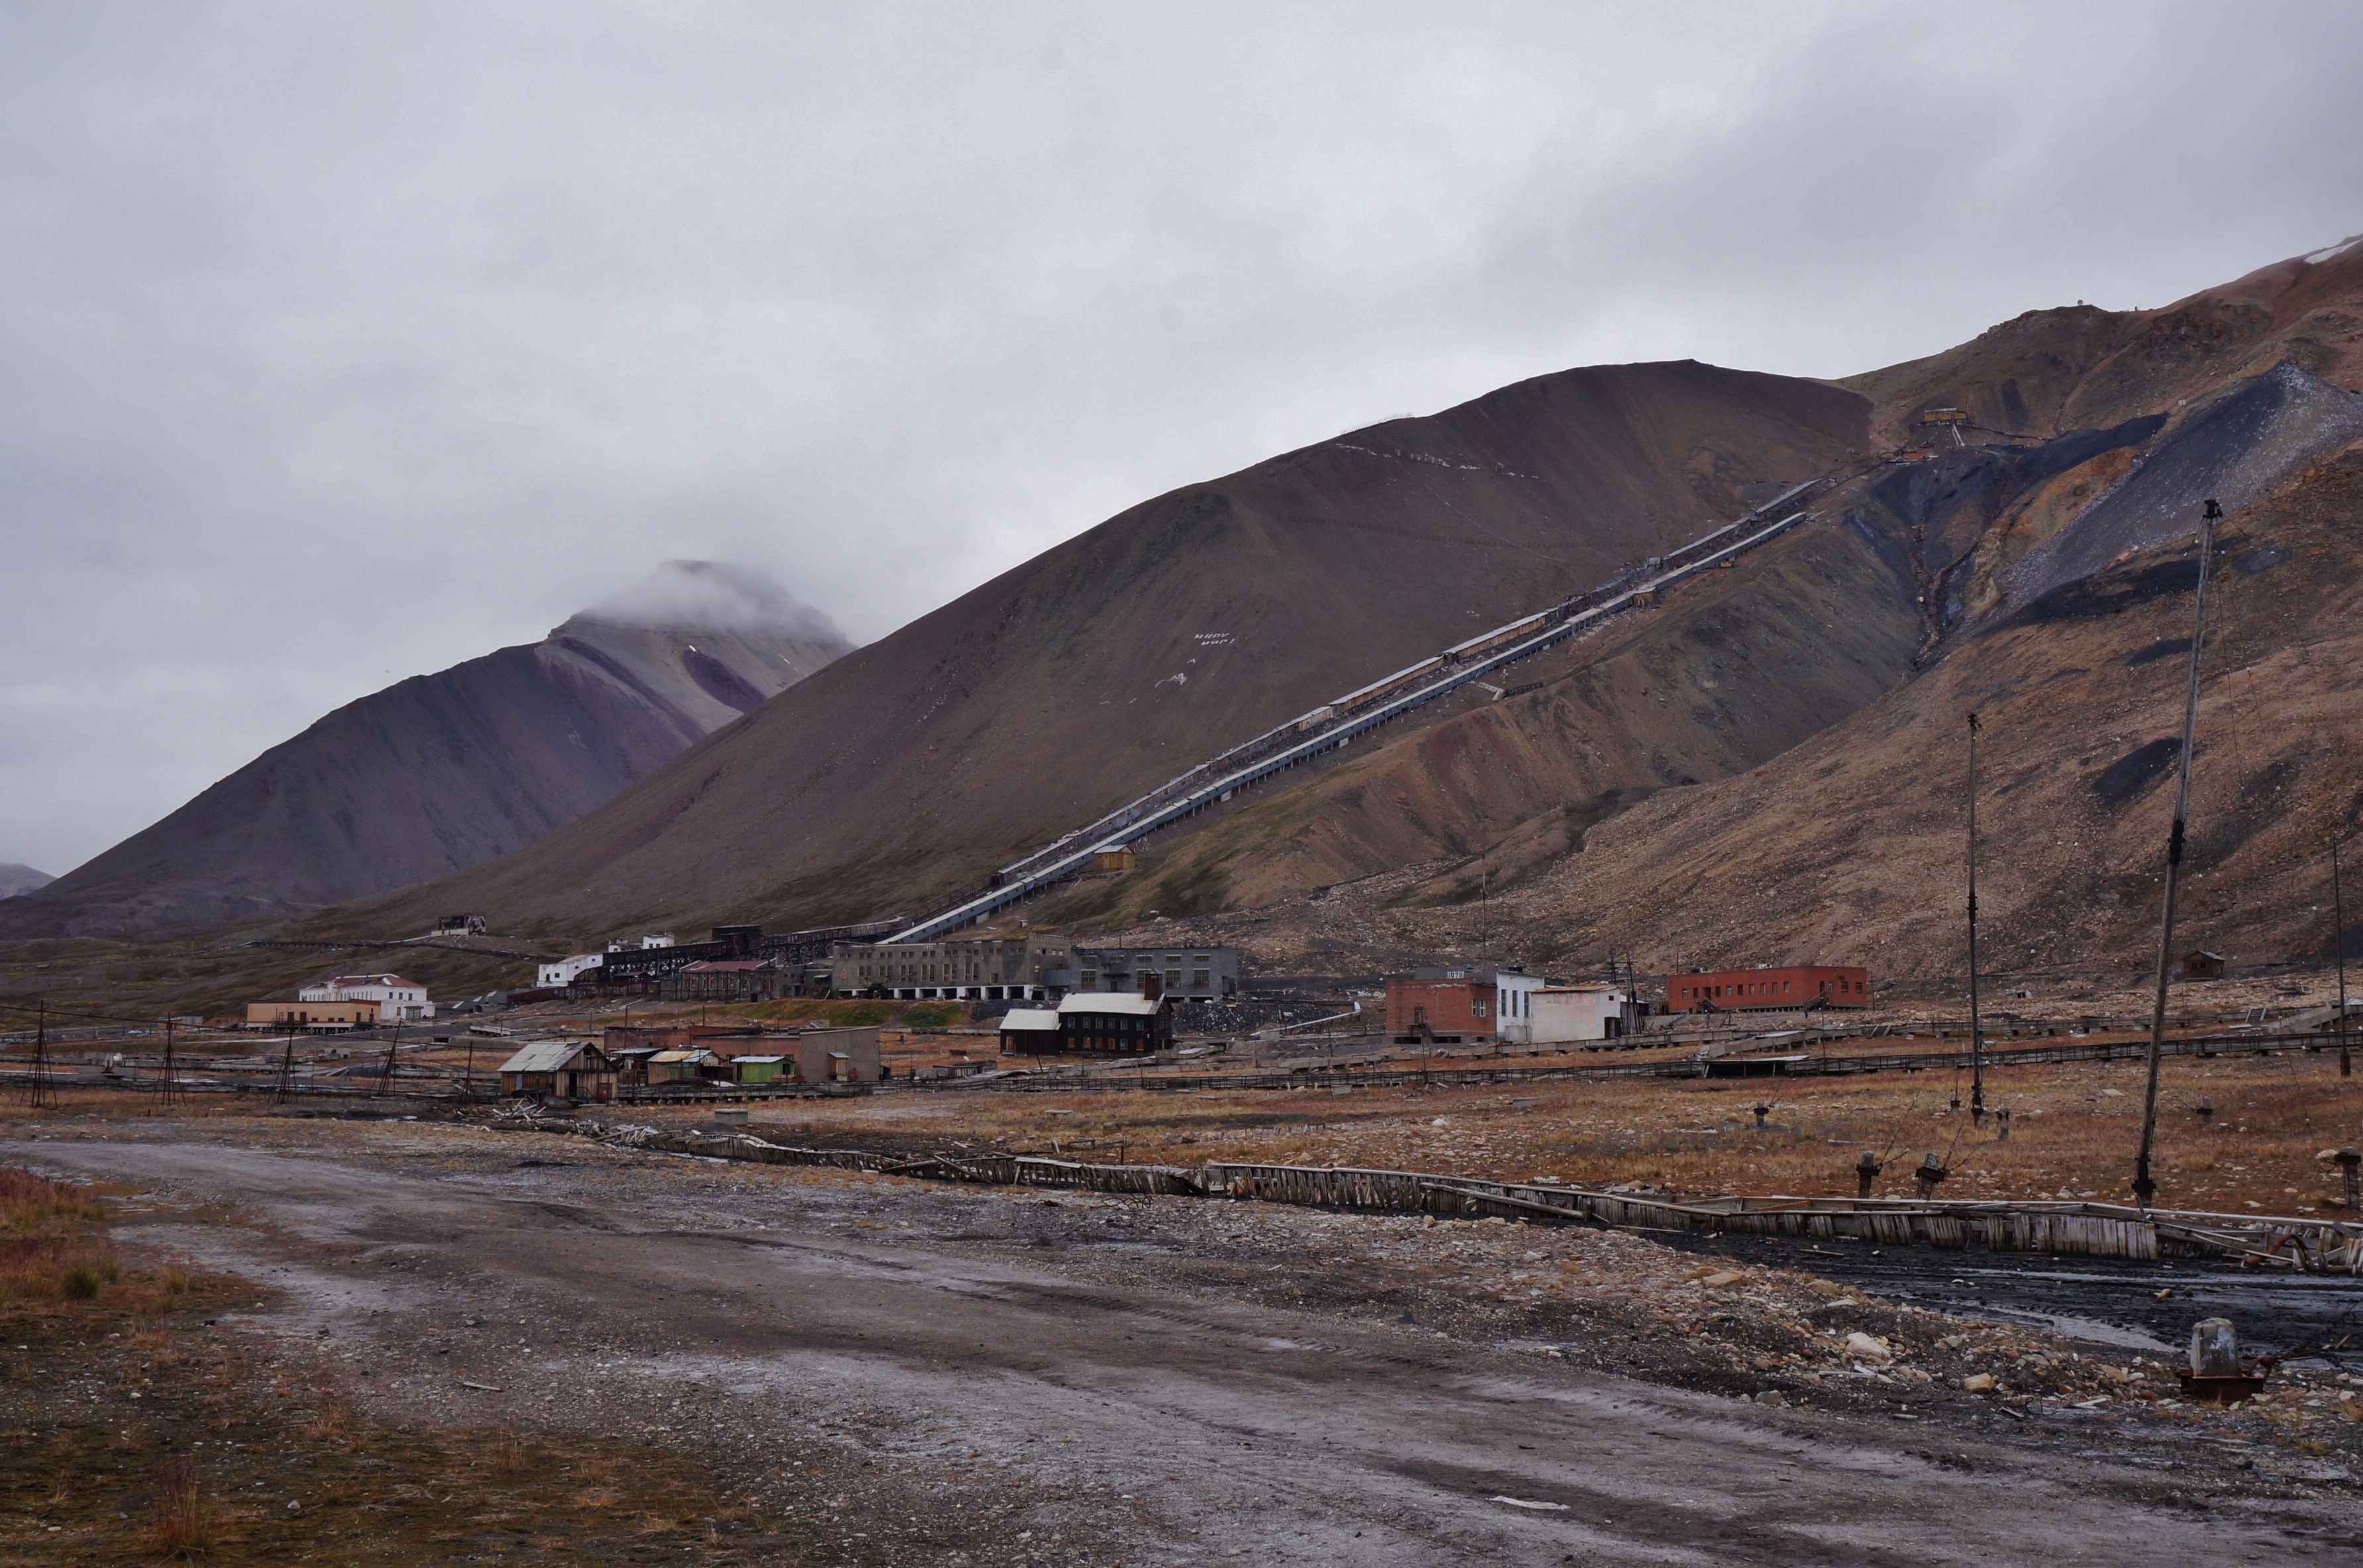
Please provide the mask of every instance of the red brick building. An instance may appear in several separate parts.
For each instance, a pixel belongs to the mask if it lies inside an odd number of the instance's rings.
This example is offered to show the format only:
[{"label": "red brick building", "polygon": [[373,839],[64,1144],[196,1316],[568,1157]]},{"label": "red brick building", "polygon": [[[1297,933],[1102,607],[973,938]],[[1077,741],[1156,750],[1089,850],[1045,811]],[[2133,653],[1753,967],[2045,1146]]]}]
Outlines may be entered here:
[{"label": "red brick building", "polygon": [[1390,977],[1386,982],[1386,1032],[1390,1037],[1431,1039],[1455,1043],[1464,1038],[1492,1039],[1497,1028],[1497,988],[1492,977],[1466,972],[1447,977]]},{"label": "red brick building", "polygon": [[1669,976],[1666,1004],[1670,1012],[1714,1010],[1783,1010],[1806,1007],[1868,1008],[1868,969],[1853,966],[1798,966],[1783,967],[1682,973]]}]

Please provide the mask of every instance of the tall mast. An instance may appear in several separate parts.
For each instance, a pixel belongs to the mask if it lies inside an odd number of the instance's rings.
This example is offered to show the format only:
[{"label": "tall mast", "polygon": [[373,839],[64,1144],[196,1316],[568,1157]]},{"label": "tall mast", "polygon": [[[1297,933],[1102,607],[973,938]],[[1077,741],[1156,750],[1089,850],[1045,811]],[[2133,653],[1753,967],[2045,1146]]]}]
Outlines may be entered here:
[{"label": "tall mast", "polygon": [[2344,915],[2337,835],[2334,832],[2330,843],[2334,886],[2335,945],[2337,969],[2338,1009],[2336,1028],[2339,1050],[2339,1070],[2342,1077],[2352,1077],[2352,1065],[2347,1021],[2347,992],[2344,954],[2346,925]]},{"label": "tall mast", "polygon": [[1971,1110],[1974,1124],[1983,1126],[1981,1024],[1979,970],[1977,879],[1977,789],[1976,749],[1979,723],[1975,711],[1968,714],[1969,744],[1968,874],[1969,878],[1968,914],[1972,1080]]},{"label": "tall mast", "polygon": [[2157,1116],[2157,1102],[2180,872],[2184,851],[2201,660],[2204,644],[2207,589],[2216,524],[2224,515],[2215,499],[2204,501],[2194,607],[2194,629],[2189,658],[2178,788],[2168,850],[2151,1038],[2148,1045],[2143,1126],[2133,1187],[2138,1204],[2148,1209],[2157,1191],[2151,1166]]}]

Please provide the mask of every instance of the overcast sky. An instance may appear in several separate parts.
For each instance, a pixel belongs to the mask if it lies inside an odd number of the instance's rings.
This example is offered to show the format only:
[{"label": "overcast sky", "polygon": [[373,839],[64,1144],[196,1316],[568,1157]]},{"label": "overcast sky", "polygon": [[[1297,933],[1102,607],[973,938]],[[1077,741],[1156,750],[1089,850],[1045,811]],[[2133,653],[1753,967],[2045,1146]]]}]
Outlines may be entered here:
[{"label": "overcast sky", "polygon": [[753,562],[866,642],[1137,500],[1385,416],[1442,408],[1510,381],[1581,363],[1671,359],[1832,376],[1938,350],[2032,306],[2155,304],[2363,228],[2363,7],[2281,6],[869,5],[13,3],[0,12],[0,856],[62,873],[346,700],[542,632],[672,557]]}]

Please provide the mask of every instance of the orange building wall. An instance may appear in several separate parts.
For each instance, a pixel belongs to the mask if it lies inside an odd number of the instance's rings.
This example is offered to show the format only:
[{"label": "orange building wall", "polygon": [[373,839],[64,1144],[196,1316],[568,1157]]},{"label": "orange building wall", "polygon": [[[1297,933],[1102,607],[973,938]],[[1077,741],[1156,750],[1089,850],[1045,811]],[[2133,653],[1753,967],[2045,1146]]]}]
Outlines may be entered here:
[{"label": "orange building wall", "polygon": [[1722,1010],[1794,1009],[1818,1001],[1825,1007],[1868,1008],[1868,970],[1858,966],[1794,966],[1670,975],[1667,982],[1667,1007],[1672,1012],[1697,1011],[1708,1005]]},{"label": "orange building wall", "polygon": [[1389,977],[1386,993],[1386,1029],[1390,1034],[1411,1032],[1422,1012],[1431,1032],[1441,1034],[1491,1036],[1496,1032],[1495,988],[1492,983],[1469,979],[1417,979]]}]

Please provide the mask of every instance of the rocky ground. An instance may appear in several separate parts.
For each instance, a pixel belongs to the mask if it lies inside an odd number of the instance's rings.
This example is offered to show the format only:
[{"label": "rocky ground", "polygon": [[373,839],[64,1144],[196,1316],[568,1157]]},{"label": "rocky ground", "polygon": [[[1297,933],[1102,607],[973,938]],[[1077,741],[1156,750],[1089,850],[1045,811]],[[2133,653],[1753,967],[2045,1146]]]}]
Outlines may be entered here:
[{"label": "rocky ground", "polygon": [[[637,1154],[579,1139],[422,1123],[218,1118],[199,1127],[87,1120],[17,1128],[8,1162],[136,1182],[150,1194],[120,1230],[128,1246],[239,1284],[204,1338],[223,1358],[168,1380],[177,1398],[335,1388],[389,1455],[433,1447],[441,1469],[389,1456],[387,1488],[345,1474],[316,1507],[416,1531],[413,1557],[526,1561],[564,1519],[586,1561],[951,1562],[2017,1562],[2041,1542],[2087,1562],[2344,1553],[2363,1545],[2363,1433],[2345,1375],[2327,1363],[2285,1373],[2263,1406],[2219,1413],[2178,1400],[2159,1348],[2106,1344],[1931,1308],[1852,1280],[1853,1261],[1703,1255],[1647,1235],[1325,1212],[1259,1203],[1047,1194]],[[28,1386],[69,1386],[95,1411],[140,1412],[164,1384],[100,1342],[46,1345],[10,1389],[17,1441],[50,1441],[67,1407],[21,1397]],[[70,1561],[72,1531],[98,1542],[127,1471],[112,1465],[2,1525],[28,1561]],[[495,1452],[522,1442],[547,1457],[534,1487],[503,1481]],[[241,1492],[289,1490],[226,1459],[221,1484]]]}]

